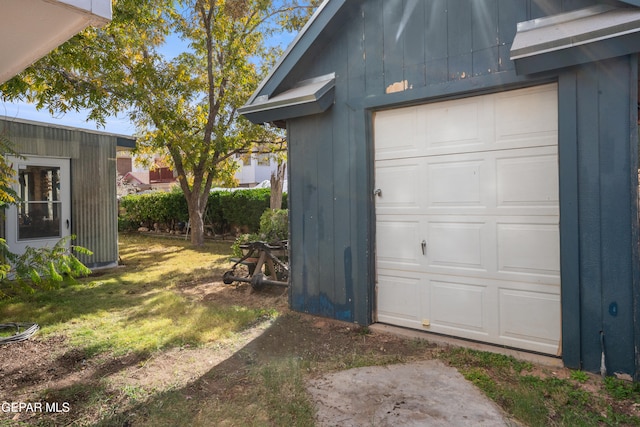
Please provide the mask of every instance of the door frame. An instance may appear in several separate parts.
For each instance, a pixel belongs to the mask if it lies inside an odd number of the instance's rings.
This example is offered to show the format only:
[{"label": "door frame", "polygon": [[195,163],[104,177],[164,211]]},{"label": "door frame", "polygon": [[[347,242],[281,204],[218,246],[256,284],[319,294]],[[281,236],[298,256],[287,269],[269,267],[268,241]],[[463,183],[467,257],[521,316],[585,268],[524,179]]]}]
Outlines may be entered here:
[{"label": "door frame", "polygon": [[24,253],[26,247],[52,247],[63,238],[71,235],[71,183],[70,158],[47,157],[26,155],[22,158],[11,156],[7,156],[7,160],[11,163],[14,171],[14,178],[16,181],[12,183],[12,187],[19,196],[19,188],[18,175],[20,170],[25,169],[29,166],[60,167],[60,187],[59,191],[60,207],[60,235],[49,237],[19,239],[18,232],[18,208],[16,204],[10,205],[7,210],[5,219],[6,241],[11,252],[18,254]]}]

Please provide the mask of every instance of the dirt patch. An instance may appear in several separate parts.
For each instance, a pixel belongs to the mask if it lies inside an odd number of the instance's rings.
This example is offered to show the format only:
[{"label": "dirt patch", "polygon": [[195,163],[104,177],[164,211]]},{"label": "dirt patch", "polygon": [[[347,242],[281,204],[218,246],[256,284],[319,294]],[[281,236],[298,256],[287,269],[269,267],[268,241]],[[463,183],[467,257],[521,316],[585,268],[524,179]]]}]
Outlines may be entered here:
[{"label": "dirt patch", "polygon": [[[0,346],[0,402],[47,402],[68,403],[70,410],[47,414],[28,412],[0,412],[0,425],[33,425],[91,425],[112,412],[131,407],[131,400],[143,401],[146,396],[179,389],[183,400],[195,402],[210,402],[216,399],[233,399],[253,386],[248,374],[253,367],[283,359],[292,359],[307,363],[306,379],[320,381],[326,375],[363,365],[363,359],[381,365],[431,360],[437,358],[443,349],[429,343],[371,331],[356,325],[289,311],[287,290],[278,286],[253,293],[249,286],[232,287],[217,282],[181,284],[177,289],[186,297],[203,302],[265,309],[265,314],[277,309],[280,315],[275,319],[268,316],[232,338],[204,347],[192,348],[188,346],[157,352],[149,356],[131,354],[119,356],[107,353],[92,357],[70,346],[64,336],[41,337],[37,334],[28,341]],[[132,426],[145,419],[153,409],[145,404],[128,409],[135,417],[126,414],[125,421],[107,425]],[[570,372],[564,369],[535,367],[534,376],[567,378]],[[596,388],[596,377],[583,386]],[[101,401],[96,403],[94,390],[100,390]],[[404,410],[400,399],[399,405],[396,412]],[[637,413],[637,407],[626,412]],[[362,389],[362,399],[367,399]]]},{"label": "dirt patch", "polygon": [[[209,346],[196,348],[187,347],[168,349],[149,356],[132,354],[117,356],[108,353],[90,357],[80,350],[71,347],[64,336],[41,337],[37,334],[27,341],[0,346],[0,402],[66,402],[72,411],[51,415],[57,424],[74,423],[72,414],[90,424],[92,416],[82,411],[90,405],[91,389],[101,389],[112,406],[136,393],[154,393],[169,389],[184,388],[191,399],[200,392],[208,396],[223,391],[229,395],[234,387],[243,387],[242,374],[248,366],[294,355],[298,360],[335,361],[335,369],[346,368],[340,362],[345,354],[354,356],[375,352],[384,356],[389,351],[388,359],[392,362],[425,350],[408,346],[406,340],[386,335],[368,334],[366,330],[355,325],[288,311],[288,294],[286,288],[272,286],[255,293],[247,284],[236,287],[217,282],[181,284],[177,290],[187,297],[202,302],[264,309],[267,313],[276,310],[282,314],[276,319],[266,317],[234,337]],[[43,421],[42,413],[24,412],[0,412],[0,422],[9,419],[19,422]],[[197,381],[208,373],[207,381]]]}]

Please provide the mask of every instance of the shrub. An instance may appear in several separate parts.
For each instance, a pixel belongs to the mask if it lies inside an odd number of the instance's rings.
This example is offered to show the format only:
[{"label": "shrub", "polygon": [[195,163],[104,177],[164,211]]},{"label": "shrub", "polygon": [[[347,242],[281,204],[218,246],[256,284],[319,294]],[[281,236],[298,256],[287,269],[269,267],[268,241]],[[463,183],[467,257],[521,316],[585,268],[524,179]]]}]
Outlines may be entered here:
[{"label": "shrub", "polygon": [[[28,292],[34,292],[36,288],[45,289],[57,289],[67,278],[72,280],[77,277],[89,275],[92,271],[78,260],[73,252],[91,256],[93,253],[89,250],[80,246],[68,244],[75,239],[74,234],[61,239],[52,247],[45,247],[39,248],[29,247],[21,254],[15,254],[10,251],[4,240],[0,238],[0,258],[5,261],[0,276],[0,284],[7,285],[11,289],[17,290],[21,289]],[[0,287],[0,298],[7,297],[6,293]]]},{"label": "shrub", "polygon": [[254,241],[262,241],[268,243],[277,243],[288,240],[289,227],[288,226],[288,210],[284,209],[276,210],[267,209],[260,217],[260,227],[258,233],[248,234],[244,234],[238,237],[232,246],[232,253],[234,257],[242,257],[242,251],[239,245]]},{"label": "shrub", "polygon": [[[216,233],[222,234],[226,232],[240,230],[247,232],[255,232],[259,229],[261,215],[269,209],[270,195],[270,189],[251,189],[231,191],[214,191],[209,196],[204,218],[205,225],[210,225]],[[180,190],[167,193],[160,192],[137,195],[128,195],[121,198],[118,222],[119,231],[134,230],[141,226],[151,229],[155,223],[161,224],[162,228],[174,229],[177,223],[185,223],[189,220],[186,199]],[[287,206],[286,192],[283,196],[283,206]]]}]

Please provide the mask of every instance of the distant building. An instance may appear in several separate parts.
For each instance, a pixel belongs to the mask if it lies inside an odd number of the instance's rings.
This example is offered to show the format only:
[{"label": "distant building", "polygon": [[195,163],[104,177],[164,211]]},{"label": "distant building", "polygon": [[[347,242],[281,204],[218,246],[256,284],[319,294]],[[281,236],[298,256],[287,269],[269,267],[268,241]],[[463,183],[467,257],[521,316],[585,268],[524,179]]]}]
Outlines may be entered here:
[{"label": "distant building", "polygon": [[141,165],[135,158],[131,151],[126,149],[122,149],[117,151],[116,165],[118,174],[121,178],[122,182],[134,187],[137,191],[156,190],[167,191],[178,184],[177,178],[171,168],[158,156],[154,157],[153,162],[154,166],[150,168]]},{"label": "distant building", "polygon": [[277,171],[277,160],[272,154],[266,153],[249,153],[251,154],[240,155],[236,155],[235,159],[239,166],[239,168],[234,177],[239,181],[239,187],[253,187],[265,181],[270,180],[272,172]]}]

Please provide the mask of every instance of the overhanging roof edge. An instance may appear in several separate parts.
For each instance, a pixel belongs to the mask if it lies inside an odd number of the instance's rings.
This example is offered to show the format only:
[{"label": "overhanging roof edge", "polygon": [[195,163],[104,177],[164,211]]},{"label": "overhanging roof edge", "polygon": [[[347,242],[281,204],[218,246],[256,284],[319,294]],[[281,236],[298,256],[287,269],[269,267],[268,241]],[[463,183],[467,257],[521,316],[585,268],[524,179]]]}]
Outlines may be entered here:
[{"label": "overhanging roof edge", "polygon": [[618,8],[610,6],[600,5],[557,15],[519,23],[517,32],[512,45],[510,59],[514,61],[547,53],[564,50],[626,35],[640,32],[640,9],[627,7]]},{"label": "overhanging roof edge", "polygon": [[283,120],[294,117],[299,117],[325,111],[333,102],[335,82],[335,74],[333,73],[327,75],[301,82],[291,89],[264,101],[260,101],[245,105],[238,110],[240,114],[245,116],[251,121],[255,123],[263,123],[268,121]]},{"label": "overhanging roof edge", "polygon": [[[293,67],[303,52],[302,52],[294,58],[295,51],[301,48],[305,51],[311,44],[324,27],[337,13],[348,0],[324,0],[303,28],[293,40],[268,74],[262,81],[246,103],[246,105],[252,104],[257,97],[264,94],[261,93],[267,85],[267,84],[279,78],[278,85]],[[312,28],[319,24],[322,26],[308,43],[306,47],[301,47],[302,39],[311,34]],[[282,76],[278,76],[278,72],[284,68],[289,68]],[[271,92],[265,95],[271,95]],[[289,64],[290,61],[294,62]]]}]

